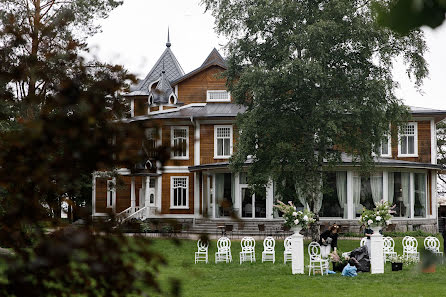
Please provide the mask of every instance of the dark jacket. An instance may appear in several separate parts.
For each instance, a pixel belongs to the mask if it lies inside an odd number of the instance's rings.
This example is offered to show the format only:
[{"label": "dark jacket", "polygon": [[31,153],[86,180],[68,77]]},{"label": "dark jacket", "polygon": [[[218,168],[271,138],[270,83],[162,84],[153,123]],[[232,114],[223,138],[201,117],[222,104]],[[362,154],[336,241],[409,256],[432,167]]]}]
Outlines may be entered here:
[{"label": "dark jacket", "polygon": [[[325,230],[320,236],[319,244],[322,245],[324,245],[330,244],[332,248],[337,248],[337,241],[338,235],[337,233],[333,233],[329,230]],[[325,242],[325,244],[322,241],[323,238]]]}]

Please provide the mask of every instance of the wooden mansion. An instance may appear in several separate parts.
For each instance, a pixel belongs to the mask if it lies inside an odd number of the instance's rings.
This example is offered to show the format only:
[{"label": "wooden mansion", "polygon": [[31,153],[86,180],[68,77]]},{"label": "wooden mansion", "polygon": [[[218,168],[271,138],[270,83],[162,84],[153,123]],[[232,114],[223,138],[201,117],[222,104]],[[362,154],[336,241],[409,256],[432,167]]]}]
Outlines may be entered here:
[{"label": "wooden mansion", "polygon": [[[245,173],[232,173],[228,165],[235,146],[237,130],[235,124],[236,115],[245,111],[244,107],[235,104],[226,88],[225,81],[220,75],[227,67],[225,61],[216,49],[212,50],[201,66],[186,74],[174,55],[169,41],[165,50],[145,78],[125,96],[131,107],[131,116],[121,121],[130,124],[137,122],[145,127],[145,139],[132,139],[140,146],[142,151],[162,145],[178,148],[171,151],[169,160],[161,167],[157,167],[152,155],[147,153],[145,162],[136,171],[129,168],[119,168],[117,177],[109,177],[103,172],[93,173],[92,208],[93,216],[98,217],[113,213],[122,219],[172,218],[197,222],[206,220],[214,223],[229,220],[232,212],[245,221],[280,223],[282,219],[273,209],[274,193],[274,182],[270,183],[262,193],[251,193]],[[342,164],[334,171],[327,172],[326,179],[333,191],[323,194],[318,207],[321,222],[335,222],[350,227],[351,231],[358,231],[359,225],[357,220],[363,207],[370,208],[377,201],[384,199],[395,205],[396,215],[393,221],[398,230],[419,229],[432,232],[437,230],[437,172],[441,167],[437,165],[436,124],[446,117],[446,111],[414,107],[410,107],[412,119],[401,131],[398,143],[389,138],[382,143],[380,154],[376,159],[377,171],[369,177],[361,176],[351,158],[345,154]]]}]

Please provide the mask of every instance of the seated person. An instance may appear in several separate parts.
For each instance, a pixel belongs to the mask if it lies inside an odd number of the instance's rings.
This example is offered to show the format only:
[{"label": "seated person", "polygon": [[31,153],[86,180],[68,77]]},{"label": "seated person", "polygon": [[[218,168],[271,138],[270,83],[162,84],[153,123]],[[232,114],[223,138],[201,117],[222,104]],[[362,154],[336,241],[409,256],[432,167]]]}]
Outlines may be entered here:
[{"label": "seated person", "polygon": [[319,244],[321,245],[321,257],[323,258],[327,258],[331,251],[331,247],[335,252],[337,248],[337,242],[339,226],[337,224],[333,224],[329,229],[323,232],[320,236]]}]

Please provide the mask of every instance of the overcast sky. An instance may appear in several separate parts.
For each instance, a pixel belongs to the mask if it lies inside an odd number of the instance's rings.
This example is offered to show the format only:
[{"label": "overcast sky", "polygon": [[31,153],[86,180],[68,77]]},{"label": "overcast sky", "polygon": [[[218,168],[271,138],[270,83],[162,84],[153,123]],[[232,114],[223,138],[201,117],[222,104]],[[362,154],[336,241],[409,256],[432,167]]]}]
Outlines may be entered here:
[{"label": "overcast sky", "polygon": [[[129,71],[142,78],[147,74],[164,50],[167,37],[167,28],[169,25],[172,46],[172,50],[186,73],[199,67],[214,47],[220,50],[225,43],[224,38],[218,37],[214,30],[214,20],[209,12],[205,14],[199,0],[124,0],[124,4],[112,12],[109,18],[101,22],[103,32],[96,35],[89,40],[92,51],[100,60],[124,65]],[[401,86],[397,93],[408,105],[441,109],[446,109],[446,24],[434,30],[425,29],[426,39],[429,49],[426,58],[429,64],[430,77],[426,79],[422,88],[423,94],[417,92],[408,78],[402,65],[398,63],[394,73]]]}]

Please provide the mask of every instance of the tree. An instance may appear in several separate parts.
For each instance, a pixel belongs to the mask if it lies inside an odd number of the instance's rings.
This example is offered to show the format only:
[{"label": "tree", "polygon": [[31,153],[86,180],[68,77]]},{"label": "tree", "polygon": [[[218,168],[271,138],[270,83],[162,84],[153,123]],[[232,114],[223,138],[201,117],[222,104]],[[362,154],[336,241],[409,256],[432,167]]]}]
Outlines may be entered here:
[{"label": "tree", "polygon": [[390,132],[389,123],[396,129],[408,116],[407,110],[394,94],[395,81],[392,76],[393,59],[401,54],[405,58],[408,73],[419,87],[428,72],[423,55],[426,49],[422,32],[416,29],[404,37],[376,24],[376,15],[370,7],[377,1],[353,0],[334,0],[304,1],[286,0],[276,1],[264,0],[255,2],[244,0],[202,0],[207,10],[211,10],[216,20],[216,31],[228,37],[228,69],[226,73],[229,89],[235,101],[248,107],[247,111],[239,116],[237,124],[241,130],[236,152],[231,161],[234,169],[239,171],[249,156],[252,164],[247,168],[250,182],[254,188],[263,187],[271,177],[276,183],[277,194],[283,197],[287,195],[291,184],[309,204],[313,211],[317,211],[322,185],[323,167],[342,163],[342,152],[346,152],[366,170],[372,169],[374,152],[385,135]]},{"label": "tree", "polygon": [[[136,157],[127,152],[125,143],[114,146],[109,144],[111,138],[140,137],[144,132],[135,125],[128,132],[118,120],[129,110],[121,95],[135,78],[120,66],[84,60],[80,55],[87,49],[83,40],[99,28],[93,25],[98,18],[107,16],[110,11],[121,2],[110,0],[74,0],[70,1],[48,0],[18,1],[8,0],[0,2],[0,95],[0,123],[5,123],[0,134],[0,246],[12,248],[15,255],[4,259],[0,257],[0,296],[133,296],[149,295],[152,290],[160,291],[155,275],[160,265],[165,263],[163,257],[149,250],[150,242],[142,238],[128,238],[116,232],[110,224],[95,224],[86,216],[86,226],[74,227],[47,234],[46,226],[58,226],[51,217],[60,212],[60,199],[66,196],[74,197],[83,190],[84,176],[98,170],[114,168],[118,162],[128,168],[132,168]],[[115,159],[122,151],[126,152],[126,158]]]},{"label": "tree", "polygon": [[398,0],[392,2],[392,5],[376,5],[375,8],[379,15],[379,22],[384,25],[402,34],[406,34],[412,30],[419,28],[424,25],[426,25],[432,28],[436,28],[444,22],[446,14],[446,1],[442,0]]},{"label": "tree", "polygon": [[[24,122],[32,121],[44,115],[53,117],[60,112],[59,117],[64,117],[66,112],[73,112],[71,119],[76,118],[75,107],[80,107],[79,102],[62,101],[55,94],[60,93],[61,84],[72,84],[67,88],[75,88],[74,84],[84,82],[84,78],[75,76],[88,75],[91,83],[95,80],[94,75],[103,76],[98,81],[106,77],[120,79],[128,75],[122,69],[109,65],[105,65],[95,62],[88,64],[80,59],[79,54],[87,50],[85,39],[98,31],[99,27],[95,23],[98,18],[105,18],[111,10],[120,5],[123,1],[107,0],[92,1],[80,0],[69,1],[53,0],[7,0],[0,3],[0,37],[2,64],[2,76],[0,90],[3,100],[2,105],[16,111],[15,119]],[[60,206],[62,198],[66,193],[41,193],[41,197],[47,200],[46,203],[53,209],[52,213],[60,218]],[[90,175],[92,171],[85,171],[68,182],[75,188],[79,188],[82,176]],[[57,155],[65,158],[68,165],[67,151],[58,150]],[[119,99],[112,95],[109,105],[119,103]],[[53,174],[47,177],[57,183],[60,177]],[[123,112],[122,108],[115,106],[114,113]],[[9,127],[12,121],[1,121]],[[107,114],[108,119],[115,115]],[[66,183],[61,179],[58,183]],[[71,188],[66,190],[72,192]]]}]

